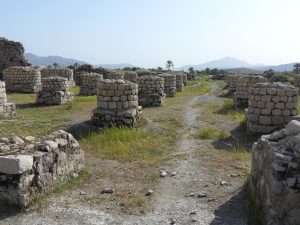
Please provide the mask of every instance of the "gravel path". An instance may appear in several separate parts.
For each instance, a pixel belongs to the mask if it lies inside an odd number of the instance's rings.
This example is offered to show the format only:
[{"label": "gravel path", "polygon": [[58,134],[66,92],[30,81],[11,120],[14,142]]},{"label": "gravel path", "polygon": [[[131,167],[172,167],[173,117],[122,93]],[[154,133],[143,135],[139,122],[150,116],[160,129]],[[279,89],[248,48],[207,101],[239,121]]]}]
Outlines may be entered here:
[{"label": "gravel path", "polygon": [[[100,224],[115,225],[119,224],[128,225],[136,224],[141,225],[170,224],[185,224],[214,225],[218,224],[239,225],[247,225],[246,212],[246,204],[245,199],[241,191],[242,181],[238,178],[229,185],[220,186],[219,182],[228,176],[224,170],[214,163],[214,157],[219,157],[206,154],[211,146],[209,141],[196,139],[191,134],[200,127],[205,126],[210,122],[198,120],[197,118],[201,113],[201,107],[192,107],[196,104],[201,103],[218,102],[222,103],[223,99],[216,96],[217,86],[213,86],[213,91],[202,96],[196,96],[188,102],[185,112],[185,121],[181,138],[178,142],[178,150],[184,157],[171,159],[164,168],[168,173],[167,177],[162,178],[152,197],[154,204],[152,211],[140,216],[124,214],[117,214],[100,211],[73,199],[72,207],[63,207],[67,197],[63,196],[53,199],[46,208],[38,212],[23,213],[7,217],[0,222],[0,225],[40,225],[44,224],[59,225],[102,225]],[[211,171],[214,166],[218,171],[217,175]],[[179,172],[174,176],[169,176],[173,172]]]}]

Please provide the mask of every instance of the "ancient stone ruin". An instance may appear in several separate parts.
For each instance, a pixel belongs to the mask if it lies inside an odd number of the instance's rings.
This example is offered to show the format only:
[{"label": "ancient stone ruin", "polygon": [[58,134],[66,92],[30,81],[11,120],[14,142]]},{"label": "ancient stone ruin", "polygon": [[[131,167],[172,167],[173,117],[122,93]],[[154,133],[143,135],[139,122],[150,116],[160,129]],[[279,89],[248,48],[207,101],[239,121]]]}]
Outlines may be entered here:
[{"label": "ancient stone ruin", "polygon": [[45,68],[41,70],[41,77],[43,78],[47,78],[56,76],[66,78],[68,81],[68,85],[71,86],[75,86],[74,76],[73,75],[73,71],[72,69],[64,68]]},{"label": "ancient stone ruin", "polygon": [[55,184],[69,180],[72,177],[78,177],[83,168],[84,154],[75,138],[69,133],[59,130],[45,137],[38,139],[30,136],[23,138],[15,136],[11,138],[0,138],[0,172],[1,176],[0,189],[0,207],[8,207],[12,205],[22,209],[26,207],[37,198],[51,190],[51,187]]},{"label": "ancient stone ruin", "polygon": [[184,85],[183,84],[183,77],[182,73],[178,73],[174,74],[176,75],[176,91],[178,92],[182,92],[183,90]]},{"label": "ancient stone ruin", "polygon": [[183,84],[184,86],[188,85],[188,81],[187,74],[186,73],[182,73],[183,77]]},{"label": "ancient stone ruin", "polygon": [[226,77],[226,85],[229,89],[229,92],[235,92],[236,90],[236,83],[237,79],[241,76],[239,75],[229,75],[227,76]]},{"label": "ancient stone ruin", "polygon": [[8,103],[7,100],[5,85],[5,82],[1,82],[0,80],[0,117],[11,116],[12,116],[16,114],[16,108],[14,103]]},{"label": "ancient stone ruin", "polygon": [[103,80],[103,76],[101,74],[93,73],[84,73],[82,76],[82,83],[80,87],[80,95],[84,95],[88,96],[97,95],[97,85],[99,81]]},{"label": "ancient stone ruin", "polygon": [[37,104],[54,105],[58,105],[63,104],[69,101],[72,101],[73,97],[73,93],[68,92],[68,82],[67,78],[57,77],[50,77],[48,78],[43,78],[42,81],[42,90],[37,93]]},{"label": "ancient stone ruin", "polygon": [[138,70],[136,71],[139,77],[141,76],[150,75],[151,75],[151,72],[149,70],[143,69]]},{"label": "ancient stone ruin", "polygon": [[165,99],[164,86],[164,79],[160,77],[154,76],[142,76],[137,79],[138,87],[138,104],[144,107],[147,106],[159,106],[162,104],[164,97]]},{"label": "ancient stone ruin", "polygon": [[116,80],[105,79],[100,82],[97,88],[98,89],[97,98],[97,107],[93,111],[92,121],[95,125],[100,126],[123,125],[130,126],[134,126],[141,113],[141,108],[138,104],[138,85],[134,83],[120,79]]},{"label": "ancient stone ruin", "polygon": [[176,93],[176,75],[170,74],[158,74],[160,75],[156,75],[163,78],[164,80],[164,91],[167,97],[174,97]]},{"label": "ancient stone ruin", "polygon": [[293,120],[283,129],[275,132],[269,135],[264,135],[252,146],[252,166],[250,180],[250,189],[255,197],[256,201],[257,207],[262,209],[263,220],[263,224],[282,225],[296,225],[300,224],[300,219],[299,215],[300,209],[300,122]]},{"label": "ancient stone ruin", "polygon": [[2,71],[7,68],[14,66],[28,66],[30,65],[27,61],[24,55],[24,49],[23,45],[19,42],[10,41],[4,38],[0,38],[0,78],[2,81],[3,77]]},{"label": "ancient stone ruin", "polygon": [[41,74],[39,70],[39,69],[32,67],[11,67],[4,70],[3,71],[3,80],[5,81],[6,85],[6,90],[9,92],[34,93],[38,92],[41,88]]},{"label": "ancient stone ruin", "polygon": [[261,83],[268,82],[268,79],[261,76],[247,75],[242,75],[244,76],[239,76],[236,80],[236,91],[234,97],[234,105],[238,107],[243,106],[247,107],[249,95],[249,91],[250,87],[257,83]]},{"label": "ancient stone ruin", "polygon": [[126,71],[124,74],[124,79],[134,83],[137,83],[138,74],[136,72],[132,71]]},{"label": "ancient stone ruin", "polygon": [[81,86],[82,84],[82,77],[86,74],[90,74],[90,72],[80,71],[74,71],[73,75],[74,81],[76,86]]},{"label": "ancient stone ruin", "polygon": [[278,83],[259,83],[252,86],[249,90],[249,96],[248,108],[245,112],[247,120],[247,130],[251,133],[269,133],[283,126],[293,119],[298,113],[298,94],[299,90],[290,84]]},{"label": "ancient stone ruin", "polygon": [[124,79],[124,72],[122,71],[111,71],[105,76],[102,77],[105,79],[116,79],[114,80],[120,79]]}]

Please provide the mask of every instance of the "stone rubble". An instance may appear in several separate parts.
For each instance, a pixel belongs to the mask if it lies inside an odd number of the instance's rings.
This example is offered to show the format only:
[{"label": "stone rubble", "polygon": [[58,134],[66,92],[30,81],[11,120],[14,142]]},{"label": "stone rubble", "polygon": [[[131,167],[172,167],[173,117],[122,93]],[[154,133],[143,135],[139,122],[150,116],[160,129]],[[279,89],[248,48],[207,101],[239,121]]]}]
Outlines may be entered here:
[{"label": "stone rubble", "polygon": [[57,77],[51,77],[47,78],[43,78],[42,81],[42,90],[37,93],[37,104],[54,105],[60,105],[73,100],[73,93],[69,92],[68,91],[68,86],[69,86],[67,78]]},{"label": "stone rubble", "polygon": [[300,209],[300,122],[293,120],[283,129],[268,135],[263,135],[258,141],[253,144],[252,151],[252,164],[250,180],[250,189],[254,196],[255,196],[257,207],[262,209],[263,220],[264,224],[281,225],[300,225],[300,219],[299,215]]},{"label": "stone rubble", "polygon": [[141,106],[138,106],[138,85],[134,83],[127,81],[121,79],[117,80],[104,79],[98,84],[97,89],[97,107],[93,111],[92,121],[95,125],[100,126],[123,125],[130,126],[134,126],[139,118],[141,113]]},{"label": "stone rubble", "polygon": [[35,93],[41,90],[41,74],[39,70],[39,69],[32,67],[22,67],[14,66],[3,70],[3,80],[5,81],[6,85],[6,90],[9,92],[32,93]]},{"label": "stone rubble", "polygon": [[74,76],[73,75],[73,71],[72,69],[64,68],[45,68],[41,70],[41,77],[44,78],[54,77],[56,76],[60,77],[67,78],[69,87],[70,86],[75,86]]},{"label": "stone rubble", "polygon": [[4,151],[0,150],[0,200],[3,204],[0,205],[0,207],[8,207],[12,205],[21,209],[28,207],[34,200],[50,191],[53,185],[58,183],[67,181],[77,173],[77,177],[83,168],[84,154],[75,138],[71,134],[61,130],[53,132],[48,136],[29,142],[19,137],[17,137],[23,141],[17,144],[13,142],[13,138],[8,139],[2,138],[0,140],[0,146],[8,146],[8,150]]},{"label": "stone rubble", "polygon": [[162,104],[165,97],[164,88],[164,79],[160,77],[154,76],[143,76],[138,78],[137,77],[138,91],[138,102],[142,107],[151,106],[159,106]]},{"label": "stone rubble", "polygon": [[82,82],[82,83],[80,86],[80,95],[84,95],[88,96],[97,95],[97,85],[102,79],[103,81],[103,77],[101,74],[93,73],[83,73],[81,78]]},{"label": "stone rubble", "polygon": [[278,83],[259,83],[252,86],[249,90],[248,109],[245,110],[245,114],[247,119],[247,128],[248,132],[253,133],[269,133],[285,125],[290,121],[293,120],[298,113],[298,94],[299,90],[290,84]]},{"label": "stone rubble", "polygon": [[24,49],[23,45],[19,42],[10,41],[4,38],[0,37],[0,81],[1,79],[2,81],[3,77],[2,71],[7,68],[14,66],[28,66],[30,65],[26,59],[24,53]]},{"label": "stone rubble", "polygon": [[237,77],[236,82],[236,91],[234,97],[234,105],[237,107],[243,106],[247,106],[248,102],[249,95],[249,91],[250,87],[257,83],[263,83],[268,82],[268,79],[261,76],[248,75],[245,75]]},{"label": "stone rubble", "polygon": [[17,115],[16,114],[16,108],[14,103],[8,103],[7,100],[5,84],[5,82],[1,82],[0,80],[0,117],[11,116]]},{"label": "stone rubble", "polygon": [[156,76],[164,78],[164,91],[167,97],[174,97],[176,94],[176,75],[171,74],[167,74],[166,73],[162,74],[159,74]]}]

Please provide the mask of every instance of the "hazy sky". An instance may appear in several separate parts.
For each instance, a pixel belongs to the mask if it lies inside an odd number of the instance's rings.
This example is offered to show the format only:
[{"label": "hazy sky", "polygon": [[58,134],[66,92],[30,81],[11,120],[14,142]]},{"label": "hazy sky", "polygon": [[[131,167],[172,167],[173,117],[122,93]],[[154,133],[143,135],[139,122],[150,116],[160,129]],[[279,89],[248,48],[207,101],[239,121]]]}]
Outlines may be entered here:
[{"label": "hazy sky", "polygon": [[227,56],[239,58],[252,63],[277,64],[300,61],[300,0],[294,0],[136,0],[0,0],[0,36],[23,43],[26,51],[42,56],[55,55],[74,58],[95,64],[106,63],[130,63],[140,66],[152,67],[163,66],[166,60],[171,59],[177,67],[186,64],[197,64]]}]

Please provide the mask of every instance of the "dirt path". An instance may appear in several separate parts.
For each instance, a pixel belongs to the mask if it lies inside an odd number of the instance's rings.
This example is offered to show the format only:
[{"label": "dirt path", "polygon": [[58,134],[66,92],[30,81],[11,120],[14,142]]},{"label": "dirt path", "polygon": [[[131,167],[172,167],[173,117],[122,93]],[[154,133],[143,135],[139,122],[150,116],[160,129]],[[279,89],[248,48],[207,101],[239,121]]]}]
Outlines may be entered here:
[{"label": "dirt path", "polygon": [[[212,122],[202,120],[199,116],[203,111],[201,107],[193,107],[197,104],[203,105],[213,102],[222,103],[223,99],[216,95],[218,88],[214,84],[212,92],[201,96],[197,96],[191,99],[187,105],[184,114],[184,125],[181,131],[181,138],[178,142],[178,150],[175,154],[183,154],[180,158],[176,157],[168,162],[163,168],[168,172],[167,176],[160,179],[159,185],[155,189],[155,193],[151,196],[153,203],[153,210],[142,215],[133,215],[117,213],[95,209],[81,202],[79,194],[64,195],[58,198],[54,198],[45,209],[38,212],[34,212],[12,216],[0,221],[0,225],[24,224],[39,225],[41,224],[66,225],[122,224],[127,225],[136,224],[140,225],[169,224],[187,224],[214,225],[218,224],[239,225],[247,225],[246,212],[246,203],[242,191],[243,177],[230,177],[230,174],[234,169],[236,165],[225,163],[219,164],[222,159],[222,154],[218,154],[219,150],[213,149],[212,140],[201,140],[193,137],[194,132],[200,127],[205,127]],[[233,127],[237,125],[233,122],[224,122],[221,126]],[[72,201],[72,207],[65,207],[65,201]],[[169,176],[173,172],[177,172],[176,176]],[[221,181],[225,181],[225,185],[220,185]]]}]

